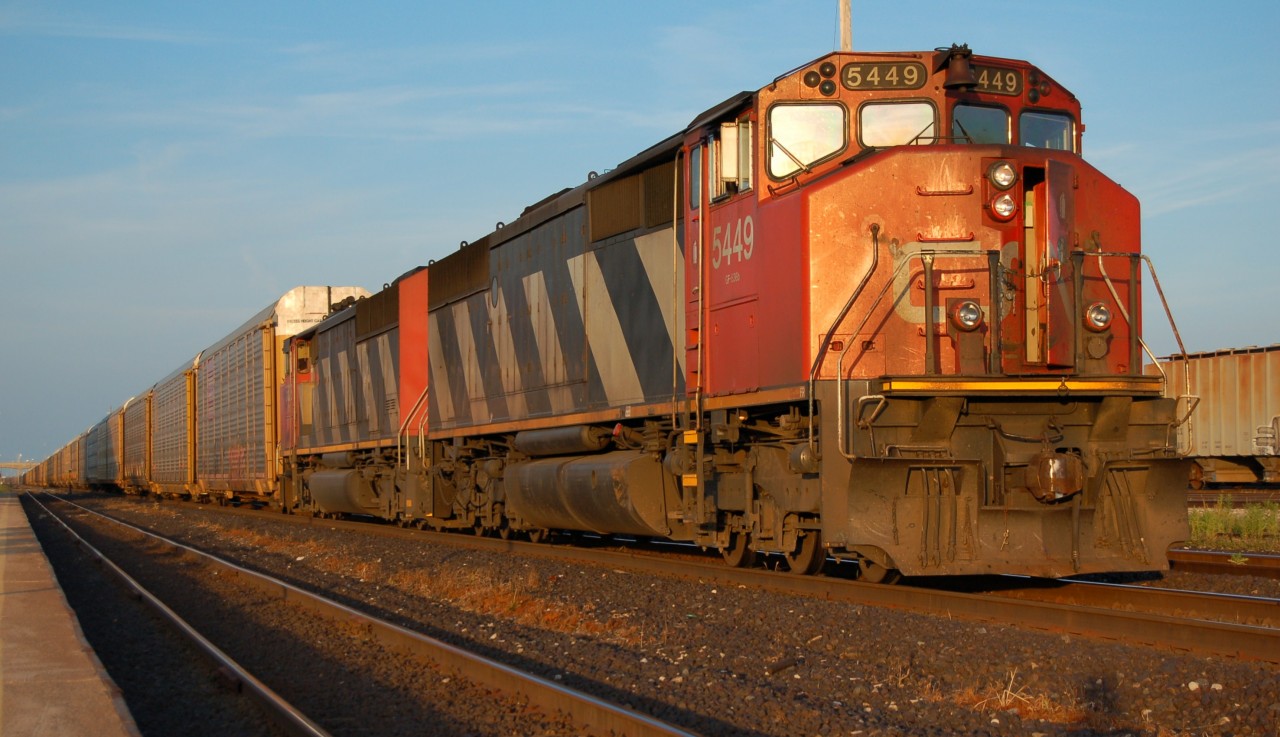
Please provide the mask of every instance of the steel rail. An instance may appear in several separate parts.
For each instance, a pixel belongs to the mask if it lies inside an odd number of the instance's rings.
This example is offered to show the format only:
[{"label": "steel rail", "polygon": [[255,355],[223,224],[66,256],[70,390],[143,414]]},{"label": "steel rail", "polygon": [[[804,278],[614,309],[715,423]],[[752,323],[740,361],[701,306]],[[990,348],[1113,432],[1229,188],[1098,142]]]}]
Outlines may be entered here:
[{"label": "steel rail", "polygon": [[1191,572],[1236,575],[1250,575],[1280,579],[1280,555],[1267,553],[1231,552],[1180,549],[1169,551],[1168,556],[1174,570]]},{"label": "steel rail", "polygon": [[[547,549],[533,554],[578,561],[598,558],[600,564],[730,585],[738,585],[841,602],[884,607],[936,615],[999,623],[1039,630],[1059,632],[1133,644],[1280,663],[1280,630],[1244,624],[1198,620],[1149,612],[1134,612],[1097,607],[1021,600],[984,595],[912,587],[875,584],[824,577],[786,575],[763,570],[735,569],[724,565],[665,560],[652,556],[602,551],[535,546]],[[463,545],[479,547],[485,542],[509,546],[509,541],[469,539]],[[523,546],[517,549],[523,554],[530,551]]]},{"label": "steel rail", "polygon": [[1232,487],[1224,486],[1211,489],[1189,489],[1186,493],[1189,508],[1207,507],[1211,508],[1223,506],[1231,508],[1246,508],[1251,505],[1280,502],[1280,488],[1273,484],[1260,487],[1236,486]]},{"label": "steel rail", "polygon": [[[127,588],[150,606],[210,659],[214,666],[230,674],[245,693],[262,707],[275,724],[288,734],[316,737],[329,737],[330,733],[285,700],[201,634],[174,611],[79,534],[58,515],[33,494],[27,493],[28,497],[70,534],[78,545],[122,581]],[[98,514],[78,505],[74,505],[91,513]],[[66,500],[54,497],[65,503],[75,504]]]},{"label": "steel rail", "polygon": [[[757,569],[733,569],[718,561],[710,563],[645,554],[543,544],[406,529],[360,522],[280,515],[275,518],[303,525],[311,524],[465,548],[517,554],[564,562],[593,564],[637,572],[665,575],[724,585],[739,585],[785,594],[1003,624],[1156,647],[1280,663],[1280,630],[1234,623],[1203,621],[1148,612],[1131,612],[1107,608],[1021,600],[989,594],[977,594],[899,585],[879,585],[824,576],[798,576]],[[260,512],[236,511],[241,515],[262,517]]]},{"label": "steel rail", "polygon": [[[361,627],[373,638],[386,647],[432,660],[444,670],[451,671],[461,677],[507,693],[519,694],[550,712],[558,711],[567,715],[578,724],[603,733],[624,734],[637,737],[696,737],[696,733],[687,731],[623,707],[469,652],[401,626],[391,623],[259,572],[253,571],[194,548],[67,500],[60,500],[92,514],[138,532],[182,551],[235,576],[265,593],[301,606],[320,615]],[[331,525],[334,520],[316,520]],[[368,524],[361,528],[368,532]]]},{"label": "steel rail", "polygon": [[999,596],[1072,605],[1100,607],[1222,622],[1227,622],[1280,629],[1280,600],[1264,597],[1193,591],[1107,582],[1079,581],[1068,579],[1059,581],[1038,580],[1031,586],[992,592]]}]

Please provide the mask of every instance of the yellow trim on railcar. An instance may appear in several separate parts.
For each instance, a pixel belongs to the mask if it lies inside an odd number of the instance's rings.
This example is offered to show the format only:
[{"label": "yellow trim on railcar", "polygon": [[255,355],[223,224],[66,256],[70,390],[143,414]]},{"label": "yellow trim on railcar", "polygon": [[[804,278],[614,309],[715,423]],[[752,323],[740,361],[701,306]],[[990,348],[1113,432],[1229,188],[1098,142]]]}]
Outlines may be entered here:
[{"label": "yellow trim on railcar", "polygon": [[1143,393],[1158,394],[1162,393],[1163,381],[1158,377],[1090,379],[1059,377],[1033,378],[998,378],[986,379],[966,377],[953,379],[939,378],[889,378],[880,381],[880,392],[885,393],[927,393],[932,394],[977,393],[1028,394],[1062,394],[1125,393]]}]

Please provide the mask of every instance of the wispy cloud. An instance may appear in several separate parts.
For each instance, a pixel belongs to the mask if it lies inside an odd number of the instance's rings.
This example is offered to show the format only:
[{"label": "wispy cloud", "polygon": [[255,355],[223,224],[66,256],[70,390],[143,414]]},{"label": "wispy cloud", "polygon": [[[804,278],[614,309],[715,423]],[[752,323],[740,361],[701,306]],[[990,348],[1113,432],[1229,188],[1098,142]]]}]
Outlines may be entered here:
[{"label": "wispy cloud", "polygon": [[363,77],[397,77],[420,78],[424,76],[436,76],[448,68],[461,81],[475,81],[482,85],[490,85],[492,72],[511,62],[536,58],[543,60],[564,50],[548,42],[527,40],[515,43],[479,43],[373,47],[329,42],[304,42],[281,47],[277,49],[287,65],[296,71],[333,76],[344,79]]},{"label": "wispy cloud", "polygon": [[1260,193],[1274,191],[1280,184],[1280,145],[1270,144],[1217,157],[1199,158],[1188,161],[1172,157],[1179,165],[1172,171],[1162,168],[1158,177],[1144,188],[1144,212],[1151,216],[1168,214],[1179,210],[1232,200],[1241,196],[1256,196]]},{"label": "wispy cloud", "polygon": [[518,84],[499,83],[471,86],[381,86],[278,96],[266,95],[214,98],[204,95],[184,100],[129,100],[129,105],[93,115],[93,125],[131,130],[148,129],[246,139],[317,137],[401,142],[466,140],[495,135],[558,130],[567,123],[618,126],[665,133],[687,123],[688,112],[655,114],[639,107],[616,104],[583,105],[552,81]]},{"label": "wispy cloud", "polygon": [[1218,203],[1255,201],[1280,186],[1280,127],[1280,121],[1264,121],[1233,125],[1208,125],[1192,121],[1179,126],[1141,131],[1140,136],[1117,140],[1113,137],[1107,146],[1086,148],[1086,158],[1121,181],[1142,199],[1144,216],[1153,217]]},{"label": "wispy cloud", "polygon": [[162,28],[131,25],[124,25],[66,18],[56,18],[9,9],[0,10],[0,35],[110,40],[185,45],[219,43],[222,39],[202,34]]}]

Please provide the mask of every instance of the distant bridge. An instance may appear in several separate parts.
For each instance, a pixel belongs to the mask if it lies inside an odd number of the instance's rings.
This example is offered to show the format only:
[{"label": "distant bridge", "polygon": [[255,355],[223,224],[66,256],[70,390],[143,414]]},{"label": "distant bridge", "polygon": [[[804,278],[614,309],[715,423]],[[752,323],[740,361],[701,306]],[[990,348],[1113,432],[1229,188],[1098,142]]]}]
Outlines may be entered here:
[{"label": "distant bridge", "polygon": [[25,471],[36,467],[39,463],[28,461],[10,461],[8,462],[0,461],[0,469],[8,469],[21,471]]}]

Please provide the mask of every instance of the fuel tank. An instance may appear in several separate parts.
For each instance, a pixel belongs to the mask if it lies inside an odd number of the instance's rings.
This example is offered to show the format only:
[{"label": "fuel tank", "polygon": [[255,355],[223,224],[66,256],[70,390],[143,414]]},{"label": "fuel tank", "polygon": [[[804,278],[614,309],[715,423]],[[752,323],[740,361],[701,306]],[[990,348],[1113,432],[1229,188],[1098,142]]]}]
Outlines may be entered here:
[{"label": "fuel tank", "polygon": [[381,510],[381,506],[370,483],[357,471],[349,469],[318,471],[309,475],[307,482],[314,503],[321,511],[354,514],[375,514]]},{"label": "fuel tank", "polygon": [[652,536],[668,536],[667,509],[678,509],[679,502],[674,478],[667,474],[653,454],[640,451],[618,451],[599,455],[544,459],[508,465],[504,477],[508,515],[532,527]]}]

